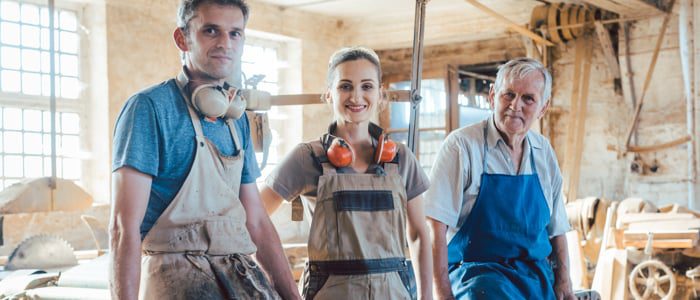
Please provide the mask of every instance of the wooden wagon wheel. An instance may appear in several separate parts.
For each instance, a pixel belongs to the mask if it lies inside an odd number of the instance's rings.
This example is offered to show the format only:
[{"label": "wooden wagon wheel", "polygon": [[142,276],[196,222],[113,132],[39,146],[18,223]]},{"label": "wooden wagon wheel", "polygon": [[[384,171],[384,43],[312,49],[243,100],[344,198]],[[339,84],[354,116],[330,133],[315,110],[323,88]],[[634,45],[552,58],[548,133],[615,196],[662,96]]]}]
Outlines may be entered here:
[{"label": "wooden wagon wheel", "polygon": [[[676,288],[676,279],[670,269],[663,263],[657,260],[648,260],[639,264],[631,271],[628,282],[630,291],[635,300],[644,300],[649,299],[653,294],[659,297],[663,300],[673,299]],[[643,288],[641,291],[640,286]]]}]

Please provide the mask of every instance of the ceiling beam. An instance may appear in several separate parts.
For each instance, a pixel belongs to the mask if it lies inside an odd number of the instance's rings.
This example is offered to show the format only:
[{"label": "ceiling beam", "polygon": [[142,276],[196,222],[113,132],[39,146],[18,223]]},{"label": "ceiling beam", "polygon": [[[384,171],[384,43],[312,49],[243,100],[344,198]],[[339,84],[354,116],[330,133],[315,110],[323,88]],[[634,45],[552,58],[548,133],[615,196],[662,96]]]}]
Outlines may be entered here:
[{"label": "ceiling beam", "polygon": [[482,4],[476,0],[464,0],[469,3],[478,9],[482,11],[504,23],[511,29],[530,38],[534,41],[538,43],[543,44],[547,46],[554,46],[554,44],[548,40],[524,27],[518,24],[495,11]]},{"label": "ceiling beam", "polygon": [[645,15],[662,13],[666,12],[657,5],[657,1],[651,0],[582,0],[585,2],[605,10],[616,13],[622,16],[630,16]]}]

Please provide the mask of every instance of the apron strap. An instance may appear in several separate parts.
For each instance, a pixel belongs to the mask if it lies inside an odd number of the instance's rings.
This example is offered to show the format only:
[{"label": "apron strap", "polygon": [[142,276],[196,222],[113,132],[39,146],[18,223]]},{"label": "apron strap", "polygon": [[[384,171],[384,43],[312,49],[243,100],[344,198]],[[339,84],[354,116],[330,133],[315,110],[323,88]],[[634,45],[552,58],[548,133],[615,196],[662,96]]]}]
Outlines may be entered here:
[{"label": "apron strap", "polygon": [[189,113],[196,135],[200,138],[204,138],[202,127],[200,122],[199,117],[192,106],[190,98],[186,92],[185,92],[187,80],[186,75],[181,71],[175,79],[176,84],[180,93],[184,100],[188,109]]},{"label": "apron strap", "polygon": [[482,173],[486,173],[486,168],[487,164],[486,164],[488,153],[488,141],[487,139],[488,135],[487,133],[488,123],[484,126],[483,131],[484,145],[482,163]]},{"label": "apron strap", "polygon": [[229,128],[229,130],[234,142],[234,153],[238,153],[238,155],[244,155],[241,153],[242,149],[242,145],[240,141],[239,135],[236,129],[237,127],[236,125],[231,118],[226,118],[226,120],[225,121]]},{"label": "apron strap", "polygon": [[316,162],[318,164],[322,167],[323,175],[336,174],[336,169],[330,162],[327,157],[325,148],[322,140],[318,143],[314,142],[307,143],[311,148],[312,152],[312,156]]}]

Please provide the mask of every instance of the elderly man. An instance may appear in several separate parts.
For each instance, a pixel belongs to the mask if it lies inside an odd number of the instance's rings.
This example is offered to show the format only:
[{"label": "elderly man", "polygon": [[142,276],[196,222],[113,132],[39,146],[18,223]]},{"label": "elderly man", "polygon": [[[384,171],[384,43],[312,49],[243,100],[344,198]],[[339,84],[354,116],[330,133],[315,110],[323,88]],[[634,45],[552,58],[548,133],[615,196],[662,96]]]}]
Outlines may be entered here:
[{"label": "elderly man", "polygon": [[551,76],[546,68],[535,59],[522,58],[510,61],[499,68],[496,81],[489,93],[489,101],[495,113],[487,120],[452,132],[442,145],[431,172],[431,186],[426,194],[426,214],[433,231],[434,273],[436,292],[439,299],[453,298],[464,299],[574,299],[568,272],[568,255],[564,233],[570,230],[561,193],[562,179],[555,155],[549,143],[543,136],[529,130],[532,124],[544,115],[551,93]]}]

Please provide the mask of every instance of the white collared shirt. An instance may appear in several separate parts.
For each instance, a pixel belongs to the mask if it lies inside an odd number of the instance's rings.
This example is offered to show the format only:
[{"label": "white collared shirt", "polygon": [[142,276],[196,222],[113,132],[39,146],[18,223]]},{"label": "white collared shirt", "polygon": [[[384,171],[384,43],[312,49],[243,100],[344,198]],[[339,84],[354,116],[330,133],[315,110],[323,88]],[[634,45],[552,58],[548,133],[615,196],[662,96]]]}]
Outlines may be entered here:
[{"label": "white collared shirt", "polygon": [[517,174],[507,145],[495,127],[492,114],[487,120],[453,131],[442,144],[430,173],[431,186],[424,195],[426,215],[447,225],[447,239],[448,243],[457,233],[471,212],[479,192],[481,176],[483,169],[484,141],[483,128],[487,125],[488,151],[486,171],[491,174],[523,175],[533,173],[530,162],[530,153],[533,151],[537,174],[550,211],[550,222],[547,227],[550,238],[563,234],[570,230],[562,194],[562,177],[554,151],[545,137],[532,131],[528,131],[520,166],[520,173]]}]

